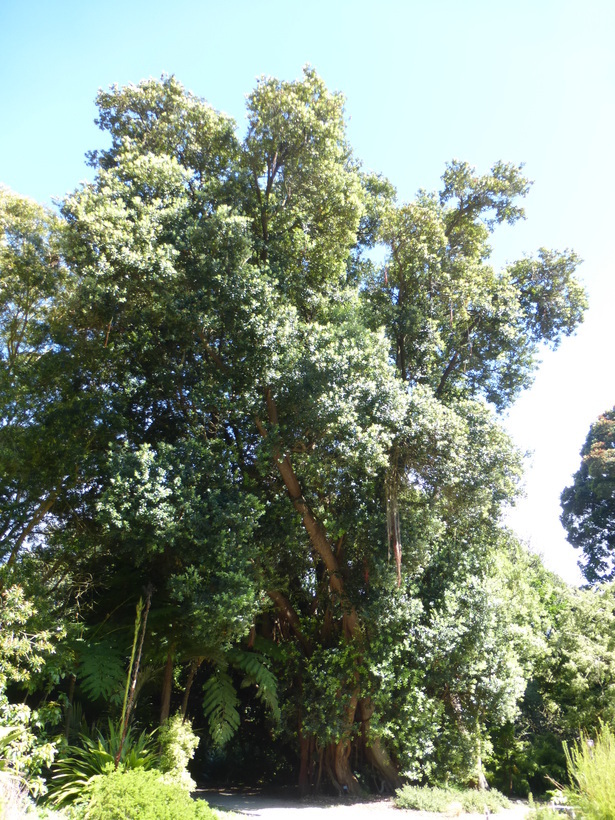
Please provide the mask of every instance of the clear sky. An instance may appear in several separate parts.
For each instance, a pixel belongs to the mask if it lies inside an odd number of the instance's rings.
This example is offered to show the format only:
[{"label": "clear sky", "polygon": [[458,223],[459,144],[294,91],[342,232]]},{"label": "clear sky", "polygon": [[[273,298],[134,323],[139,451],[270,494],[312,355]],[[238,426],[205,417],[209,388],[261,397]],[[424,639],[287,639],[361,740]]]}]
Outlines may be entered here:
[{"label": "clear sky", "polygon": [[528,452],[527,497],[511,519],[519,533],[567,580],[577,581],[576,554],[566,543],[559,522],[559,494],[579,465],[579,452],[592,420],[615,404],[613,350],[615,193],[615,3],[611,0],[353,0],[226,0],[146,0],[0,0],[0,182],[43,203],[66,193],[91,174],[84,161],[84,153],[105,143],[94,123],[96,89],[172,72],[189,89],[234,117],[243,129],[245,96],[262,73],[288,79],[298,77],[305,62],[313,65],[330,87],[346,94],[350,142],[366,166],[386,174],[398,188],[400,200],[410,200],[419,187],[435,189],[448,159],[465,159],[485,173],[497,159],[526,163],[526,173],[535,183],[526,203],[527,222],[498,231],[493,239],[496,263],[511,261],[542,246],[558,249],[574,248],[585,261],[580,272],[591,298],[584,327],[554,354],[547,353],[534,385],[511,411],[507,423],[518,444]]}]

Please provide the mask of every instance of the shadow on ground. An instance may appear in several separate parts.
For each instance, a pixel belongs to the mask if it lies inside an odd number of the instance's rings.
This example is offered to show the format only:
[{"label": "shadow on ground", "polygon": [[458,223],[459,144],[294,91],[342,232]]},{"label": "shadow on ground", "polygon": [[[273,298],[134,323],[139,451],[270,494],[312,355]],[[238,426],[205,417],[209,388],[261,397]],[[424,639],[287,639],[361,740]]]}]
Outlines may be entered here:
[{"label": "shadow on ground", "polygon": [[194,796],[204,798],[212,807],[244,814],[248,816],[273,818],[292,817],[300,817],[306,820],[312,816],[317,817],[332,816],[336,811],[340,817],[358,813],[362,815],[368,813],[370,818],[378,820],[377,810],[386,811],[388,818],[394,808],[392,799],[356,800],[349,798],[317,797],[301,800],[291,795],[271,795],[255,790],[215,789],[199,789]]},{"label": "shadow on ground", "polygon": [[[203,798],[214,808],[235,812],[248,817],[256,817],[268,820],[341,820],[399,820],[406,818],[410,820],[440,820],[445,817],[451,820],[451,815],[397,809],[392,798],[376,798],[369,800],[355,800],[347,798],[313,798],[301,800],[289,795],[270,795],[257,790],[211,789],[199,789],[193,796]],[[492,820],[524,820],[528,810],[528,805],[518,802],[510,808],[497,813]],[[483,820],[484,814],[458,814],[454,820]]]}]

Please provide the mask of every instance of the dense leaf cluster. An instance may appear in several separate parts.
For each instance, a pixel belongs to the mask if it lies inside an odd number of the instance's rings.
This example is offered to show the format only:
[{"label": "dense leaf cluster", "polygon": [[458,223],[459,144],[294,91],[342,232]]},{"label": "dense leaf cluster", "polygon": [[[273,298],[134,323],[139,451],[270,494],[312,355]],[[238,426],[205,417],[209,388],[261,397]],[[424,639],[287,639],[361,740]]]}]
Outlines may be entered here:
[{"label": "dense leaf cluster", "polygon": [[569,540],[573,546],[582,550],[583,554],[582,564],[584,575],[590,583],[615,580],[614,556],[615,552],[615,408],[604,413],[591,426],[581,452],[581,465],[574,477],[573,485],[562,492],[562,523],[567,531]]}]

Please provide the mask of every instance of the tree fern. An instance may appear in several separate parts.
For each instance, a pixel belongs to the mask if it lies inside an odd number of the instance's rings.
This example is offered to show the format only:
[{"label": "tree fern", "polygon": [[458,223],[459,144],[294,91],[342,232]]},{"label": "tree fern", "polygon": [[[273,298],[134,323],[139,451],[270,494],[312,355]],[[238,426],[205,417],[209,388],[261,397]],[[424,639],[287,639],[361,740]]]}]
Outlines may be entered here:
[{"label": "tree fern", "polygon": [[222,746],[229,740],[239,727],[240,717],[237,709],[238,701],[236,691],[230,678],[226,672],[218,668],[203,686],[203,709],[205,716],[208,720],[210,735],[215,746]]},{"label": "tree fern", "polygon": [[77,676],[83,691],[90,699],[95,700],[103,697],[107,702],[117,705],[121,704],[126,673],[124,654],[107,640],[100,640],[92,643],[81,643],[79,650],[80,657]]},{"label": "tree fern", "polygon": [[280,712],[277,694],[277,679],[266,664],[266,657],[258,653],[234,649],[228,653],[229,661],[235,666],[246,674],[241,687],[246,687],[252,685],[256,686],[257,696],[270,710],[276,720],[280,720]]}]

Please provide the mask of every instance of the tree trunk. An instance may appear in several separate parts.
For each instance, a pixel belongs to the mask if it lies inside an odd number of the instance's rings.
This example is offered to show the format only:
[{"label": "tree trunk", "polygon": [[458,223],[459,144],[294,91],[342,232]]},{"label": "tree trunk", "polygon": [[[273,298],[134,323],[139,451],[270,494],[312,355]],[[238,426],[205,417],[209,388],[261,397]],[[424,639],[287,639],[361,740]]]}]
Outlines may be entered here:
[{"label": "tree trunk", "polygon": [[475,723],[476,739],[476,770],[477,788],[480,790],[490,789],[484,773],[482,762],[482,741],[480,727],[480,720],[477,714]]},{"label": "tree trunk", "polygon": [[397,771],[388,754],[382,745],[379,736],[369,737],[369,723],[374,712],[374,705],[370,698],[362,698],[359,704],[360,713],[362,722],[366,761],[373,767],[382,781],[382,790],[386,789],[392,793],[403,785]]},{"label": "tree trunk", "polygon": [[300,729],[299,733],[300,753],[299,788],[301,796],[307,796],[314,788],[314,758],[315,744],[313,736],[305,736]]},{"label": "tree trunk", "polygon": [[345,712],[345,726],[340,740],[329,747],[329,774],[334,786],[339,790],[340,794],[357,796],[362,793],[359,783],[350,766],[350,758],[352,747],[354,723],[358,702],[358,696],[355,692],[351,698],[350,702]]},{"label": "tree trunk", "polygon": [[[345,569],[340,550],[336,549],[322,520],[317,516],[306,498],[290,457],[277,442],[273,449],[275,467],[285,487],[291,502],[300,517],[311,544],[314,557],[322,565],[328,576],[329,591],[332,601],[342,604],[344,612],[340,625],[345,640],[349,643],[361,644],[362,633],[359,615],[355,607],[348,601],[345,588]],[[346,711],[343,730],[339,741],[322,750],[322,761],[330,781],[340,794],[361,795],[361,787],[351,768],[350,757],[354,742],[355,716],[359,704],[358,691],[358,673],[354,673],[357,690],[352,696]],[[372,764],[392,788],[400,784],[393,766],[378,740],[374,740],[368,755]],[[280,592],[270,591],[270,596],[293,629],[306,654],[311,653],[300,628],[300,622],[287,601]],[[314,748],[310,748],[310,740],[302,737],[300,732],[300,772],[299,783],[301,790],[309,788],[313,768],[312,764]],[[257,417],[255,421],[260,435],[265,439],[279,424],[278,412],[271,388],[266,388],[264,392],[269,428]],[[332,630],[333,625],[328,622],[325,614],[325,626]],[[320,783],[321,767],[319,767],[316,789]]]},{"label": "tree trunk", "polygon": [[174,647],[170,647],[168,651],[163,677],[161,700],[160,725],[164,724],[168,719],[170,715],[171,696],[172,692],[173,676]]},{"label": "tree trunk", "polygon": [[352,747],[351,740],[344,739],[335,744],[333,744],[331,748],[333,764],[333,783],[338,787],[340,794],[352,796],[360,796],[362,792],[360,785],[350,766],[350,758]]},{"label": "tree trunk", "polygon": [[69,688],[67,700],[65,707],[65,738],[68,742],[71,728],[71,721],[73,717],[73,701],[76,682],[76,675],[72,674],[69,679]]},{"label": "tree trunk", "polygon": [[191,662],[185,689],[184,694],[182,699],[181,712],[182,721],[186,721],[189,697],[189,696],[196,673],[203,661],[203,658],[197,658]]}]

